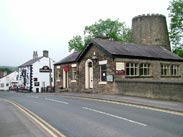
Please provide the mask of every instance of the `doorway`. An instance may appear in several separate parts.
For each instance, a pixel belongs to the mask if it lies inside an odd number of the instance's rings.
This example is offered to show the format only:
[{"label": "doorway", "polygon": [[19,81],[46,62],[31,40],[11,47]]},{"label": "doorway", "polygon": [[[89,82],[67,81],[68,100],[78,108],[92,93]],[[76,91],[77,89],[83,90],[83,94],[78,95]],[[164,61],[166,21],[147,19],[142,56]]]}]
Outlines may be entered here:
[{"label": "doorway", "polygon": [[85,88],[88,89],[90,88],[91,90],[93,87],[93,63],[91,59],[88,59],[85,63]]},{"label": "doorway", "polygon": [[68,71],[64,71],[63,69],[63,88],[68,88]]}]

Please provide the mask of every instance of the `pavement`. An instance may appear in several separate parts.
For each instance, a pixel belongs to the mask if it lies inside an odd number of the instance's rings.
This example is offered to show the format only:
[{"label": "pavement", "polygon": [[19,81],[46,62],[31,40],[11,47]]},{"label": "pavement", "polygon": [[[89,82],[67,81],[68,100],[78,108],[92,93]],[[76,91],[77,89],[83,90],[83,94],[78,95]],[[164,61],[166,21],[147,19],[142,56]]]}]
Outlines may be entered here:
[{"label": "pavement", "polygon": [[160,100],[147,98],[135,97],[128,96],[116,95],[110,95],[98,93],[81,93],[67,92],[63,92],[61,93],[57,93],[64,96],[68,96],[81,97],[88,98],[99,99],[113,101],[119,102],[132,104],[145,106],[150,107],[162,109],[167,110],[179,112],[182,112],[183,114],[183,102],[170,101],[164,100]]},{"label": "pavement", "polygon": [[51,136],[49,135],[44,131],[35,123],[22,112],[20,110],[10,103],[2,99],[0,99],[0,136],[3,137],[47,137]]}]

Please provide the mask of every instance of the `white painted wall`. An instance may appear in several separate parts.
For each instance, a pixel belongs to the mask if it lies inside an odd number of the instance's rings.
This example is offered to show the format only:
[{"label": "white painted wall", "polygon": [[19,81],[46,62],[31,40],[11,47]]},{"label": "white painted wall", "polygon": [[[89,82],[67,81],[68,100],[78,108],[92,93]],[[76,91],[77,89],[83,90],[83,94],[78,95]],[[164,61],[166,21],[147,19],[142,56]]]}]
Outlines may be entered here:
[{"label": "white painted wall", "polygon": [[40,70],[43,66],[47,66],[52,69],[51,75],[52,81],[51,85],[54,86],[54,73],[53,64],[53,60],[49,58],[45,57],[42,58],[38,61],[33,64],[33,79],[36,78],[39,80],[36,82],[39,82],[39,86],[35,86],[34,84],[34,80],[33,83],[33,92],[36,92],[36,88],[39,88],[39,92],[41,92],[41,88],[44,87],[50,86],[50,73],[48,72],[40,72]]},{"label": "white painted wall", "polygon": [[0,79],[0,90],[9,90],[9,86],[10,86],[12,82],[18,82],[17,79],[18,73],[19,72],[15,71],[13,72],[8,75],[7,75]]}]

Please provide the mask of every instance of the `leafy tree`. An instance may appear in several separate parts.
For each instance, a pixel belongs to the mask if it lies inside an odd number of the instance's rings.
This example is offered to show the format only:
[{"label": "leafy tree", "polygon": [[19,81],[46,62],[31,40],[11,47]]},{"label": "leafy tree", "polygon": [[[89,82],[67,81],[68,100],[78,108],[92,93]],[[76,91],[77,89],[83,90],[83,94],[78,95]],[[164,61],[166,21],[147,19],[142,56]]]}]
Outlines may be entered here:
[{"label": "leafy tree", "polygon": [[183,45],[182,45],[178,47],[173,47],[173,53],[177,54],[178,55],[183,58]]},{"label": "leafy tree", "polygon": [[72,51],[70,50],[75,49],[77,51],[81,51],[84,47],[84,42],[82,41],[82,37],[78,35],[76,36],[74,36],[73,39],[72,38],[69,42],[69,51]]},{"label": "leafy tree", "polygon": [[168,8],[169,12],[170,10],[169,16],[171,20],[170,27],[170,39],[173,45],[177,46],[181,45],[181,40],[183,37],[183,0],[172,0],[170,3],[170,4]]},{"label": "leafy tree", "polygon": [[73,50],[73,49],[77,51],[81,51],[88,43],[91,39],[96,37],[98,36],[102,36],[108,39],[116,41],[129,42],[130,40],[131,33],[131,29],[125,26],[125,24],[120,22],[117,20],[113,21],[110,19],[102,20],[101,18],[99,21],[89,26],[86,26],[84,30],[84,38],[82,41],[82,37],[77,35],[78,36],[74,36],[69,42],[69,51]]},{"label": "leafy tree", "polygon": [[0,71],[5,71],[3,72],[11,73],[12,71],[10,68],[6,67],[0,67]]}]

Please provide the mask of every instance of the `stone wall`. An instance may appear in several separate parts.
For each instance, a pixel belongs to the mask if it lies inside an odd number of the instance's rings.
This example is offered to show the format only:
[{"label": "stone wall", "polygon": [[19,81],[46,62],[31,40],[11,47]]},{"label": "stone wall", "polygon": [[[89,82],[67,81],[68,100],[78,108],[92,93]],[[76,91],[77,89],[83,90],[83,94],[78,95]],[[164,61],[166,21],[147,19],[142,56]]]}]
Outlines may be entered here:
[{"label": "stone wall", "polygon": [[[137,59],[117,58],[113,58],[109,55],[94,45],[87,50],[87,51],[81,59],[77,65],[77,78],[75,82],[71,81],[72,75],[71,69],[68,73],[68,89],[65,90],[76,92],[98,93],[117,94],[136,96],[153,98],[157,98],[174,100],[183,101],[183,63],[181,62],[166,61],[148,60]],[[150,72],[151,76],[137,76],[115,75],[115,62],[134,63],[140,64],[143,63],[148,63],[151,67]],[[168,64],[176,64],[180,66],[180,76],[161,76],[161,63]],[[91,59],[93,63],[93,88],[85,89],[85,64],[88,59]],[[115,77],[113,82],[108,82],[105,84],[100,84],[100,68],[99,61],[103,61],[107,59],[107,75],[111,75]],[[62,64],[60,67],[61,81],[55,81],[56,91],[66,91],[59,88],[63,86],[63,67],[66,65],[71,67],[72,62],[71,64]],[[98,59],[94,60],[91,58],[94,54],[94,52]]]},{"label": "stone wall", "polygon": [[[151,66],[151,76],[145,76],[147,77],[141,76],[120,76],[116,75],[115,78],[116,88],[116,92],[118,92],[118,94],[134,96],[144,97],[160,99],[165,99],[172,100],[183,101],[183,63],[181,62],[160,61],[147,60],[131,59],[125,59],[117,58],[119,59],[115,59],[115,61],[128,63],[126,62],[136,63],[140,64],[141,63],[149,63]],[[161,63],[166,64],[175,64],[180,65],[180,76],[161,76]]]},{"label": "stone wall", "polygon": [[128,95],[132,96],[145,97],[158,99],[162,99],[179,101],[183,101],[183,81],[165,81],[145,80],[118,80],[114,81],[116,82],[118,93],[122,95]]},{"label": "stone wall", "polygon": [[[89,92],[96,93],[100,92],[105,93],[115,93],[115,91],[116,91],[114,87],[115,83],[99,84],[100,82],[100,68],[99,61],[107,60],[107,74],[115,75],[114,74],[114,68],[115,64],[114,63],[113,58],[112,58],[108,56],[103,52],[100,50],[94,45],[88,50],[88,51],[82,59],[79,64],[79,90],[82,92]],[[97,60],[92,60],[93,62],[93,85],[94,85],[93,89],[86,89],[85,86],[85,63],[88,59],[92,59],[93,54],[95,51],[96,57],[97,55]]]},{"label": "stone wall", "polygon": [[153,14],[151,15],[143,15],[134,17],[132,21],[132,38],[131,42],[133,43],[149,45],[155,45],[162,46],[168,49],[169,50],[171,49],[170,46],[168,31],[167,27],[166,18],[165,16],[157,14]]}]

